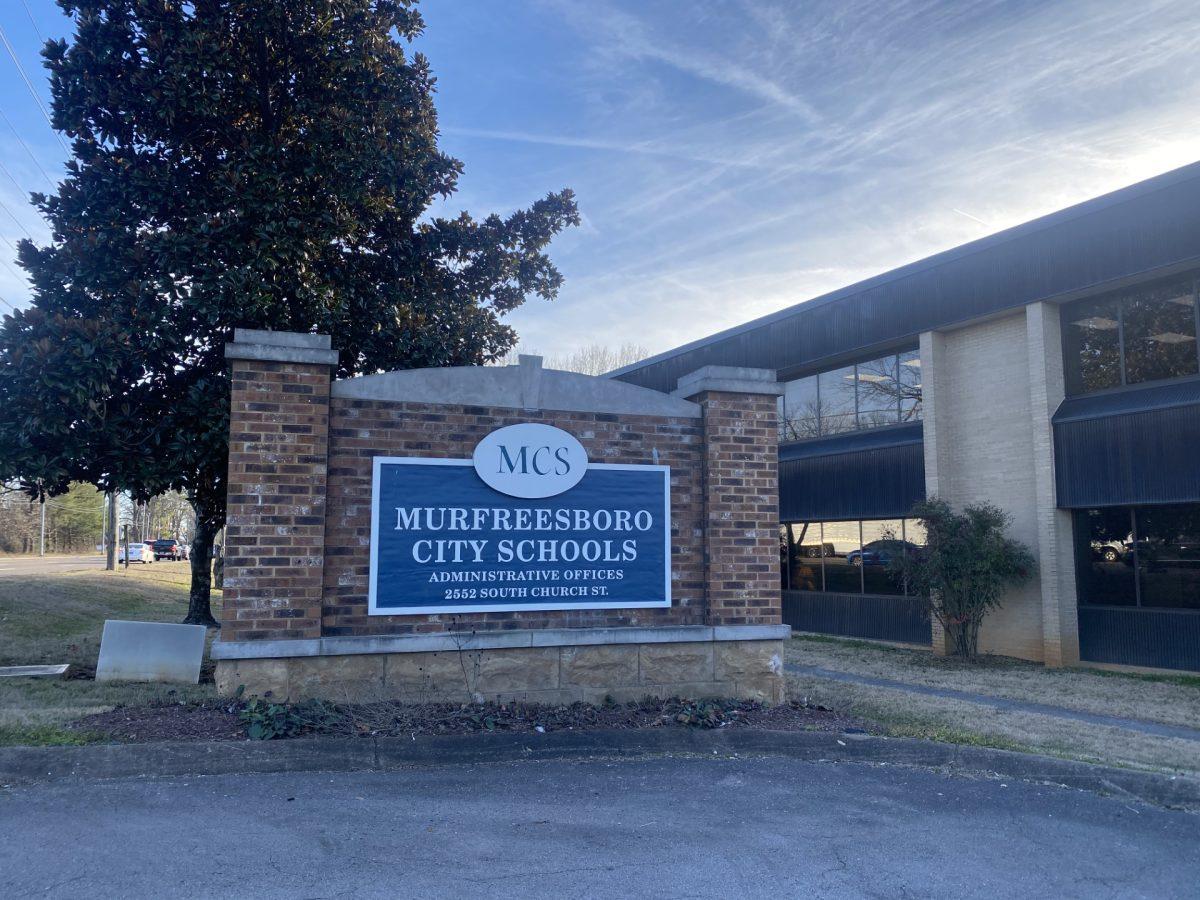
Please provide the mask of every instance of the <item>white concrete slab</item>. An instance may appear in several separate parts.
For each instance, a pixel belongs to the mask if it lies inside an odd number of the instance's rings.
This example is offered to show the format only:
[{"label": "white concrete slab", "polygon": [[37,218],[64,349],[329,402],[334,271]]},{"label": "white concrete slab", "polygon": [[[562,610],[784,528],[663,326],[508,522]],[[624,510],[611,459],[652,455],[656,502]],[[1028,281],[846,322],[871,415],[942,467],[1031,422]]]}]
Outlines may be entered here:
[{"label": "white concrete slab", "polygon": [[114,680],[198,683],[207,629],[203,626],[114,620],[107,620],[104,626],[96,678],[97,682]]},{"label": "white concrete slab", "polygon": [[61,678],[65,676],[69,668],[69,664],[57,664],[53,665],[31,665],[0,667],[0,678]]}]

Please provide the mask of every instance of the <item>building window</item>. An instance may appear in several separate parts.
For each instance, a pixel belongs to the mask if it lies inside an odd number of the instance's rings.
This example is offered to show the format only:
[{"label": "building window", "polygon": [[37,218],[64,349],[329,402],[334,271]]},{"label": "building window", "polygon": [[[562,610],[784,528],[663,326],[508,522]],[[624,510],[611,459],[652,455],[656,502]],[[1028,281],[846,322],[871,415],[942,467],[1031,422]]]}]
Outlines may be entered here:
[{"label": "building window", "polygon": [[921,373],[919,352],[912,350],[873,359],[787,382],[784,395],[780,398],[780,441],[790,441],[921,420]]},{"label": "building window", "polygon": [[1076,510],[1075,517],[1077,592],[1081,605],[1200,610],[1200,504],[1173,505]]},{"label": "building window", "polygon": [[1064,359],[1067,394],[1075,395],[1128,385],[1200,374],[1200,349],[1197,342],[1197,284],[1193,275],[1147,287],[1069,304],[1063,308]]},{"label": "building window", "polygon": [[911,593],[891,568],[891,560],[900,554],[920,552],[925,543],[925,532],[920,523],[912,519],[786,523],[781,528],[782,585],[784,589],[838,593],[905,596]]}]

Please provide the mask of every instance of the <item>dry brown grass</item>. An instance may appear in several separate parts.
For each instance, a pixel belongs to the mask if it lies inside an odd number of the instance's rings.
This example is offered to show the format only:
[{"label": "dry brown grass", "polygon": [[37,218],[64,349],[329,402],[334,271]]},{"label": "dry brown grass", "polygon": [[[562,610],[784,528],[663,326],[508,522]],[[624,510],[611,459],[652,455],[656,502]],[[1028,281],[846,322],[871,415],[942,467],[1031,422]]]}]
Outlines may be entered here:
[{"label": "dry brown grass", "polygon": [[1149,678],[1082,668],[1056,669],[1005,657],[985,657],[975,663],[931,655],[928,651],[896,649],[855,642],[795,637],[788,646],[788,661],[848,673],[1022,701],[1050,704],[1080,711],[1160,722],[1200,729],[1200,678],[1189,676]]},{"label": "dry brown grass", "polygon": [[[891,734],[1031,751],[1108,764],[1200,774],[1200,742],[1149,735],[1126,729],[1025,712],[1000,710],[970,701],[923,695],[897,689],[845,683],[806,675],[788,674],[789,697],[826,705],[838,712],[879,722]],[[788,661],[849,673],[1007,699],[1051,704],[1079,711],[1156,721],[1200,729],[1200,681],[1186,677],[1160,680],[1087,670],[1058,670],[1010,659],[991,658],[972,663],[934,657],[926,651],[901,650],[857,642],[798,637],[789,642]]]}]

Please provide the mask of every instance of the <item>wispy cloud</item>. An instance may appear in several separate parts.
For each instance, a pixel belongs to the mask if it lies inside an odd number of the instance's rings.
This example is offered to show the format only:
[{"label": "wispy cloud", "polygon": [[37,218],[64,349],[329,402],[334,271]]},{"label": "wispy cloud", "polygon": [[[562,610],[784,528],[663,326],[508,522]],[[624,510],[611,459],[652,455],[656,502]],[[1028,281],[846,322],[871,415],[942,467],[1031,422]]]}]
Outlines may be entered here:
[{"label": "wispy cloud", "polygon": [[[579,62],[563,91],[573,98],[598,98],[580,118],[587,134],[615,134],[622,146],[688,147],[673,159],[640,152],[571,176],[603,237],[573,245],[559,259],[569,279],[557,305],[523,308],[515,323],[540,344],[635,340],[660,350],[1200,158],[1200,35],[1189,0],[1149,0],[1134,6],[1119,0],[902,0],[887,6],[887,16],[872,2],[801,4],[755,0],[697,3],[546,0],[544,6],[576,35]],[[637,107],[613,105],[613,83],[637,85]],[[538,110],[521,110],[522,130],[537,120]]]},{"label": "wispy cloud", "polygon": [[546,0],[564,19],[596,40],[595,50],[612,58],[622,58],[630,61],[659,63],[714,85],[730,88],[790,112],[811,123],[818,123],[821,117],[801,93],[790,89],[743,57],[719,49],[719,39],[708,46],[694,43],[681,43],[671,35],[685,10],[675,6],[674,14],[665,19],[644,17],[627,12],[618,5],[600,0]]}]

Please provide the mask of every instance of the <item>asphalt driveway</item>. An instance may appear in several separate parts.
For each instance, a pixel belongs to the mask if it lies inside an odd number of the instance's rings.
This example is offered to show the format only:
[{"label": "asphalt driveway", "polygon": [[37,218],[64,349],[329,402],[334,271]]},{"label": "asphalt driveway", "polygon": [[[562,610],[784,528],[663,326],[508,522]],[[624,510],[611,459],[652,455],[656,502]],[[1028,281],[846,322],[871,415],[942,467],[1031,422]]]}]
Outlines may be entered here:
[{"label": "asphalt driveway", "polygon": [[49,784],[7,790],[0,795],[0,895],[7,897],[308,897],[359,896],[711,897],[868,896],[891,897],[1193,897],[1200,870],[1200,816],[1055,787],[949,776],[921,770],[771,759],[669,758],[643,761],[531,762],[376,773],[237,776]]}]

